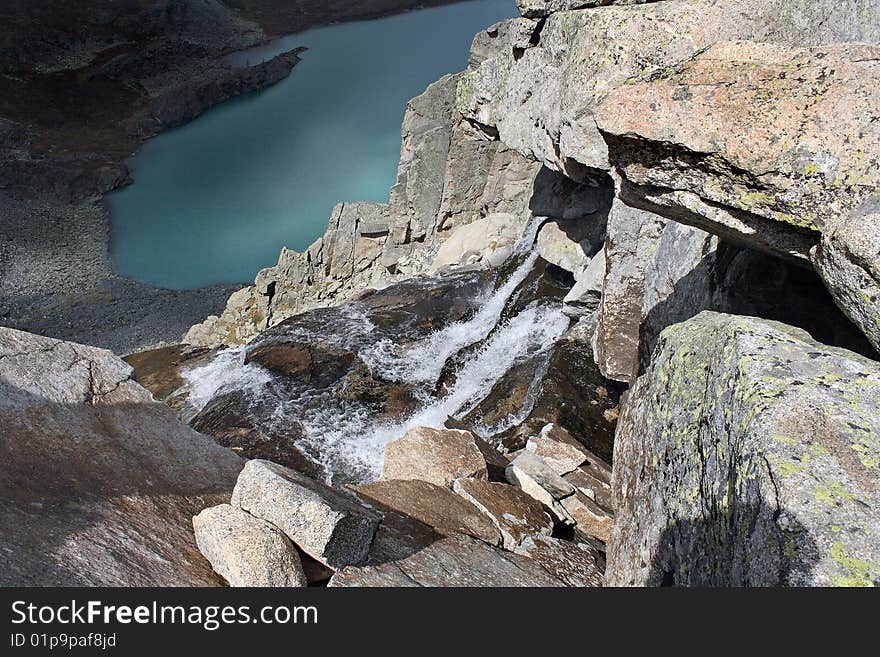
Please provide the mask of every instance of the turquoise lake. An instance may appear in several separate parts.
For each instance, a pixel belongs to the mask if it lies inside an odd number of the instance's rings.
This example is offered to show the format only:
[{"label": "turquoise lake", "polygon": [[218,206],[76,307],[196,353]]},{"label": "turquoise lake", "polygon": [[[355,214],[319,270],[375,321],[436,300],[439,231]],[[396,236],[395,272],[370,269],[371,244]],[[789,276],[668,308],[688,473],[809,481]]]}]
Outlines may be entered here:
[{"label": "turquoise lake", "polygon": [[440,76],[465,69],[471,41],[479,30],[518,13],[513,0],[476,0],[469,2],[408,13],[384,19],[326,27],[283,38],[257,50],[233,56],[241,66],[302,45],[309,49],[287,79],[268,89],[224,102],[189,124],[151,139],[129,162],[135,183],[108,196],[113,218],[112,251],[118,273],[140,281],[172,289],[188,289],[216,283],[251,282],[259,269],[275,264],[282,246],[301,251],[323,234],[333,206],[340,201],[386,201],[395,179],[400,146],[400,126],[407,101]]}]

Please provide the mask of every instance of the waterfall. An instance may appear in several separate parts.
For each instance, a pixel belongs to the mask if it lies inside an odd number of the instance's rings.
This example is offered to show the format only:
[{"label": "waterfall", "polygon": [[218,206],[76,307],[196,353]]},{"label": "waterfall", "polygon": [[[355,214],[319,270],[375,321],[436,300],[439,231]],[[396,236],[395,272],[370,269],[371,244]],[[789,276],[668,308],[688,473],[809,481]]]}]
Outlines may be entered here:
[{"label": "waterfall", "polygon": [[[373,334],[372,325],[356,303],[343,307],[337,320],[341,325],[330,327],[335,339],[354,349],[376,379],[412,385],[421,403],[417,411],[402,420],[379,422],[374,409],[331,388],[324,390],[285,386],[283,398],[271,384],[273,375],[256,364],[243,365],[244,348],[222,350],[209,364],[184,372],[190,404],[200,410],[217,394],[237,388],[263,403],[275,404],[269,420],[273,434],[284,435],[288,427],[297,426],[298,447],[326,470],[328,480],[363,481],[377,478],[381,470],[384,445],[416,426],[442,427],[449,417],[463,416],[476,409],[508,371],[529,359],[547,356],[570,322],[558,304],[535,302],[502,322],[506,307],[535,265],[538,255],[533,241],[544,218],[534,218],[527,227],[512,256],[523,260],[498,289],[487,290],[471,318],[450,324],[417,342],[403,345]],[[531,401],[496,426],[476,425],[475,430],[486,438],[523,421],[530,412],[535,391],[530,390]],[[450,359],[464,352],[451,388],[438,397],[435,393],[436,385]],[[531,388],[539,388],[543,371],[538,371]]]}]

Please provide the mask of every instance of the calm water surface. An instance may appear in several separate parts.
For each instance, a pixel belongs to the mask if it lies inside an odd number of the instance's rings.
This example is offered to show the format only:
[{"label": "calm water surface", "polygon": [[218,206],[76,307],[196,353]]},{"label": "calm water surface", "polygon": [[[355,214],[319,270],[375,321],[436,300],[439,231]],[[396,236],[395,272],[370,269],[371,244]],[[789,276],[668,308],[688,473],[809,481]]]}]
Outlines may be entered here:
[{"label": "calm water surface", "polygon": [[406,102],[443,74],[464,69],[473,34],[499,20],[517,15],[514,0],[478,0],[379,20],[322,28],[285,38],[233,58],[237,65],[251,64],[297,46],[309,47],[288,79],[269,89],[235,99],[212,109],[194,122],[151,139],[129,163],[136,183],[108,196],[113,214],[113,253],[118,272],[141,282],[184,290],[215,283],[251,281],[259,269],[275,264],[282,245],[301,251],[324,232],[333,205],[340,201],[385,201],[395,180],[400,144],[400,126]]}]

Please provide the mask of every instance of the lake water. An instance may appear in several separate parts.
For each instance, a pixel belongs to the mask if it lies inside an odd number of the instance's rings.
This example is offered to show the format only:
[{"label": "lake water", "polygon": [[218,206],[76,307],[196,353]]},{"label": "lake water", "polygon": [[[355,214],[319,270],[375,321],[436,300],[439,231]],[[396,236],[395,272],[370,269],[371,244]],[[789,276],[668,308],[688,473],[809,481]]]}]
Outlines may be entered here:
[{"label": "lake water", "polygon": [[324,232],[333,206],[340,201],[385,201],[395,180],[400,144],[400,127],[406,102],[440,76],[465,69],[471,40],[478,31],[499,20],[517,15],[514,0],[476,0],[444,7],[418,11],[384,19],[322,28],[280,39],[266,47],[239,56],[236,63],[243,65],[301,45],[309,48],[289,78],[271,88],[228,101],[189,124],[151,139],[129,163],[136,183],[108,196],[113,215],[112,250],[118,272],[142,282],[175,289],[187,289],[216,283],[251,282],[259,269],[275,264],[282,245],[302,251]]}]

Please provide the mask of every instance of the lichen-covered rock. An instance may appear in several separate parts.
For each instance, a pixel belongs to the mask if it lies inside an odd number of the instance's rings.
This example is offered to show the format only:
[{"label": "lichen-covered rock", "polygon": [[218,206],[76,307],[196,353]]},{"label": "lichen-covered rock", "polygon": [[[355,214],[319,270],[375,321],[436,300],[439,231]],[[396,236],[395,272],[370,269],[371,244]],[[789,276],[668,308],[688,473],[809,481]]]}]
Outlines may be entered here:
[{"label": "lichen-covered rock", "polygon": [[271,524],[233,506],[226,504],[204,510],[193,518],[196,543],[215,571],[234,587],[304,587],[308,583],[299,557],[294,546],[284,534]]},{"label": "lichen-covered rock", "polygon": [[720,40],[747,39],[808,47],[837,42],[880,42],[880,21],[875,0],[853,0],[842,3],[837,0],[666,0],[631,6],[612,5],[576,11],[562,11],[550,14],[545,21],[513,20],[521,33],[531,21],[533,34],[527,39],[520,37],[466,73],[459,84],[457,107],[467,118],[498,134],[502,142],[553,169],[576,176],[582,166],[609,169],[608,150],[594,119],[595,108],[615,87],[685,61]]},{"label": "lichen-covered rock", "polygon": [[329,487],[292,470],[268,461],[255,459],[248,462],[239,477],[232,495],[232,504],[276,526],[302,550],[323,564],[334,569],[364,561],[379,522],[378,516],[352,499]]},{"label": "lichen-covered rock", "polygon": [[880,365],[851,352],[819,344],[803,331],[771,321],[706,312],[663,331],[649,370],[635,382],[618,426],[613,484],[617,515],[608,555],[607,582],[613,585],[876,585],[880,580],[880,424]]},{"label": "lichen-covered rock", "polygon": [[605,555],[598,549],[589,543],[563,540],[547,536],[534,536],[524,539],[514,552],[534,560],[550,573],[572,587],[602,587],[605,567]]},{"label": "lichen-covered rock", "polygon": [[537,561],[493,547],[471,537],[459,534],[442,537],[393,561],[359,567],[347,567],[336,574],[329,583],[330,587],[415,587],[558,587],[566,585],[560,580],[549,573]]},{"label": "lichen-covered rock", "polygon": [[545,260],[573,274],[579,273],[587,268],[589,258],[577,235],[570,235],[566,230],[566,226],[559,221],[549,221],[542,226],[537,236],[536,247],[540,256]]},{"label": "lichen-covered rock", "polygon": [[492,545],[500,546],[502,542],[499,531],[488,516],[475,506],[448,488],[417,480],[382,480],[352,487],[354,491],[360,496],[382,508],[397,512],[415,519],[433,528],[441,534],[461,533],[470,535]]},{"label": "lichen-covered rock", "polygon": [[731,241],[805,261],[819,233],[875,192],[879,179],[880,126],[870,118],[880,113],[880,100],[875,92],[880,73],[880,47],[866,44],[825,46],[809,49],[745,42],[719,43],[687,63],[656,72],[643,82],[619,86],[603,101],[596,113],[596,122],[608,141],[611,160],[625,179],[621,192],[623,199],[655,212],[714,232]]},{"label": "lichen-covered rock", "polygon": [[486,460],[476,442],[476,437],[471,432],[447,429],[435,429],[427,427],[416,427],[411,429],[402,437],[385,445],[382,473],[382,479],[412,479],[425,481],[441,486],[451,486],[456,479],[464,477],[488,479]]},{"label": "lichen-covered rock", "polygon": [[868,339],[876,350],[880,353],[880,196],[874,196],[853,212],[825,232],[813,256],[813,262],[840,307]]},{"label": "lichen-covered rock", "polygon": [[502,547],[512,551],[526,536],[552,534],[553,522],[540,503],[516,487],[505,484],[472,479],[457,479],[452,489],[479,509],[490,518],[500,532],[502,539]]},{"label": "lichen-covered rock", "polygon": [[0,488],[0,551],[3,555],[0,586],[209,586],[223,584],[198,551],[192,532],[191,518],[205,508],[227,500],[244,461],[182,423],[173,409],[157,401],[132,379],[132,368],[108,351],[0,328]]}]

